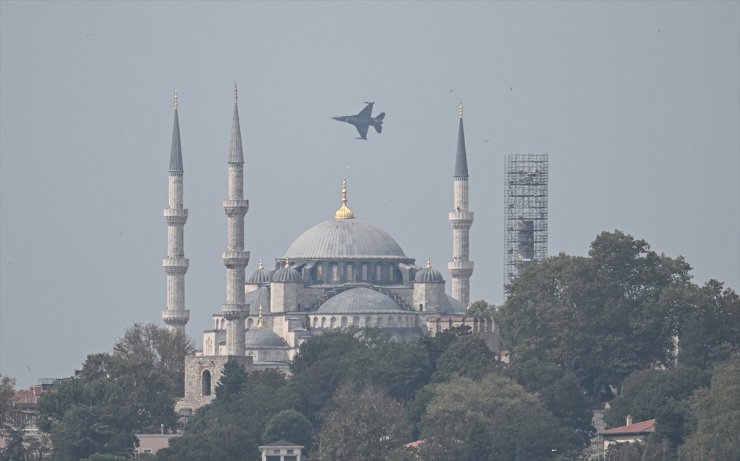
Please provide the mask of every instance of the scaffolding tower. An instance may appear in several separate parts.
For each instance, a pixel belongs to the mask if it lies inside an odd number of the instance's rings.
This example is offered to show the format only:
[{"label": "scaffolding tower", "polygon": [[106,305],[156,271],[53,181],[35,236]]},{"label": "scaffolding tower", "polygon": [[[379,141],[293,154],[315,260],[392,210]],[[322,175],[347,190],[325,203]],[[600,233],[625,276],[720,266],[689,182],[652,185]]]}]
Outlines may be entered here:
[{"label": "scaffolding tower", "polygon": [[547,257],[548,245],[548,154],[508,154],[505,159],[505,183],[504,282],[505,286],[512,282],[515,277],[528,266]]}]

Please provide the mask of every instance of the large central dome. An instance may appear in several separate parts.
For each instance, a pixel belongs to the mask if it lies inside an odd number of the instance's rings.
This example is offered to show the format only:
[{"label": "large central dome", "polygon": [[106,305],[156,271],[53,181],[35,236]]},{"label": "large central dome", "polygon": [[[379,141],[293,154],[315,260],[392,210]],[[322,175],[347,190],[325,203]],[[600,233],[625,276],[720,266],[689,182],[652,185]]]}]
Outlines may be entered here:
[{"label": "large central dome", "polygon": [[286,252],[285,257],[292,260],[339,259],[347,258],[352,259],[406,259],[406,256],[400,246],[388,233],[365,222],[354,219],[334,219],[317,224],[306,231],[291,244]]}]

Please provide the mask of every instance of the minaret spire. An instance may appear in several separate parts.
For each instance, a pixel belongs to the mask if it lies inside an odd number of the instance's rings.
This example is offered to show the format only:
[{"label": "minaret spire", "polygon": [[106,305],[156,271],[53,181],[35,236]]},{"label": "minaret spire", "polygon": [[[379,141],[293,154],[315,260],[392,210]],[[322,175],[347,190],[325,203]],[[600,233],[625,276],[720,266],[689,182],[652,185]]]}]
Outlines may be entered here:
[{"label": "minaret spire", "polygon": [[448,268],[452,281],[452,296],[460,301],[466,308],[470,302],[470,278],[472,274],[474,265],[469,259],[469,231],[475,215],[468,208],[469,203],[468,172],[463,123],[463,106],[462,101],[459,106],[459,123],[457,149],[455,163],[453,187],[453,200],[454,206],[453,211],[449,213],[449,220],[453,229],[453,259],[448,263]]},{"label": "minaret spire", "polygon": [[167,278],[167,305],[162,314],[162,318],[168,329],[184,333],[189,317],[189,310],[185,310],[185,297],[184,276],[188,269],[189,261],[184,256],[184,228],[188,215],[188,210],[183,207],[183,167],[178,112],[179,105],[177,92],[174,91],[174,120],[169,167],[168,192],[168,207],[164,211],[164,215],[168,228],[168,249],[167,256],[163,261],[163,265]]},{"label": "minaret spire", "polygon": [[223,205],[227,219],[227,249],[222,255],[227,274],[226,302],[222,306],[222,315],[227,320],[226,333],[226,355],[245,355],[245,318],[248,314],[248,307],[245,302],[245,269],[249,260],[249,252],[245,250],[245,233],[244,218],[248,210],[249,202],[244,199],[243,154],[238,109],[238,92],[235,82],[234,89],[234,108],[228,159],[228,188],[227,197]]}]

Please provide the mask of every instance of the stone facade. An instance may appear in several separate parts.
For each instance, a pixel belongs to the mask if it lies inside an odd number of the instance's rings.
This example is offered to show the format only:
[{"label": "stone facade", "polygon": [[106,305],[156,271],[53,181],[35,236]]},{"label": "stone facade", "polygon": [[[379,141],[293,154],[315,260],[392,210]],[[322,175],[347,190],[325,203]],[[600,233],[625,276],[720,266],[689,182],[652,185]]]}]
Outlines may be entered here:
[{"label": "stone facade", "polygon": [[219,356],[190,356],[185,359],[185,397],[176,403],[175,411],[180,414],[190,414],[202,406],[211,403],[215,397],[215,389],[222,375],[224,366],[228,360],[235,360],[241,364],[248,373],[253,367],[253,357],[247,356],[217,355]]}]

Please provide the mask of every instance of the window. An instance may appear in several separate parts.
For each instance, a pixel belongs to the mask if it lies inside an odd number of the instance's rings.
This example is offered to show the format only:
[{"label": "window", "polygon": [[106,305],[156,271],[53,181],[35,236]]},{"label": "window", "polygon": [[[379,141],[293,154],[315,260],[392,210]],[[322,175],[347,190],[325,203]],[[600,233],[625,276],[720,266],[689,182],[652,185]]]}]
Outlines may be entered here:
[{"label": "window", "polygon": [[346,281],[349,282],[353,282],[354,280],[354,269],[352,264],[348,264],[346,268]]},{"label": "window", "polygon": [[339,269],[337,264],[336,263],[332,263],[330,267],[331,267],[331,275],[332,281],[339,281]]},{"label": "window", "polygon": [[380,264],[378,264],[377,266],[376,264],[376,269],[375,280],[377,281],[381,281],[382,279],[382,268]]},{"label": "window", "polygon": [[348,324],[348,320],[347,317],[341,317],[341,326],[342,328],[346,328]]},{"label": "window", "polygon": [[368,268],[367,264],[362,264],[361,269],[361,277],[362,281],[368,281]]},{"label": "window", "polygon": [[211,394],[211,372],[208,370],[204,370],[202,374],[202,395],[206,396],[210,396]]}]

